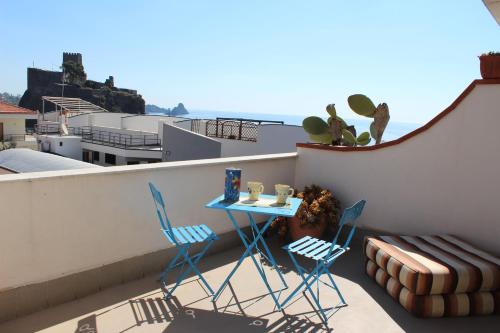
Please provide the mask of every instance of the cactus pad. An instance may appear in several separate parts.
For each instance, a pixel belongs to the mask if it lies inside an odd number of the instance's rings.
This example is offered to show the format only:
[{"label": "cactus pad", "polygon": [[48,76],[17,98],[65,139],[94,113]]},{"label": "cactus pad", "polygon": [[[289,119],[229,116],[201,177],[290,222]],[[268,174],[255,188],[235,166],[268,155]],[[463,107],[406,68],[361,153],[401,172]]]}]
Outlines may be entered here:
[{"label": "cactus pad", "polygon": [[376,108],[372,101],[366,96],[361,94],[356,94],[348,97],[348,103],[352,110],[356,113],[362,116],[369,117],[373,117],[375,112]]}]

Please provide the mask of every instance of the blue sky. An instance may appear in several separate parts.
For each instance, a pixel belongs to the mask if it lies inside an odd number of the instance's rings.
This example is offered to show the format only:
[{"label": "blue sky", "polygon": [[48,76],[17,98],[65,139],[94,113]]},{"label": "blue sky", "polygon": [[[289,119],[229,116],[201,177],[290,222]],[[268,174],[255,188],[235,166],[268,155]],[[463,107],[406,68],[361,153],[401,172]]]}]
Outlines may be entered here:
[{"label": "blue sky", "polygon": [[115,1],[2,1],[0,9],[0,92],[23,93],[26,87],[26,67],[31,66],[47,69],[57,69],[61,62],[63,51],[81,52],[89,79],[101,81],[114,74],[116,86],[139,90],[147,102],[168,107],[182,101],[188,109],[219,110],[300,115],[324,115],[325,104],[335,103],[340,114],[347,118],[353,118],[346,101],[349,94],[364,93],[376,103],[384,101],[389,104],[393,120],[422,123],[430,119],[451,103],[472,80],[480,77],[478,55],[485,51],[500,50],[500,29],[480,0],[357,1]]}]

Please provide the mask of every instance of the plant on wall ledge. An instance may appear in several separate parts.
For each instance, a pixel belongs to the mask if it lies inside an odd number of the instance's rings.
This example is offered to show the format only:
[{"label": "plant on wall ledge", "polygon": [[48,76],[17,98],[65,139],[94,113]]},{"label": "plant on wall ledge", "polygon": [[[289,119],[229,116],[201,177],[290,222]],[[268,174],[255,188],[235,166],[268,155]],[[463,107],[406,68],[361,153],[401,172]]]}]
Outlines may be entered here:
[{"label": "plant on wall ledge", "polygon": [[328,190],[315,185],[306,186],[302,192],[295,191],[297,197],[303,200],[297,211],[296,215],[291,218],[279,217],[274,220],[269,230],[270,234],[276,233],[282,237],[289,237],[293,240],[299,239],[305,236],[309,236],[317,238],[320,238],[328,227],[335,234],[338,227],[340,212],[340,201]]},{"label": "plant on wall ledge", "polygon": [[375,143],[377,144],[381,143],[382,137],[390,118],[389,109],[386,103],[380,103],[376,108],[372,101],[366,96],[361,94],[356,94],[348,97],[348,103],[352,110],[359,115],[367,117],[374,119],[370,126],[370,132],[371,136],[375,139]]},{"label": "plant on wall ledge", "polygon": [[370,143],[372,137],[378,145],[381,142],[384,131],[390,119],[388,106],[383,102],[376,107],[370,99],[364,95],[357,94],[348,97],[348,103],[352,110],[357,114],[374,119],[370,127],[370,132],[364,132],[357,136],[355,127],[346,123],[342,118],[338,116],[334,104],[330,104],[325,108],[330,118],[325,122],[322,118],[314,116],[305,118],[303,122],[303,128],[309,135],[312,141],[325,144],[340,146],[364,146]]}]

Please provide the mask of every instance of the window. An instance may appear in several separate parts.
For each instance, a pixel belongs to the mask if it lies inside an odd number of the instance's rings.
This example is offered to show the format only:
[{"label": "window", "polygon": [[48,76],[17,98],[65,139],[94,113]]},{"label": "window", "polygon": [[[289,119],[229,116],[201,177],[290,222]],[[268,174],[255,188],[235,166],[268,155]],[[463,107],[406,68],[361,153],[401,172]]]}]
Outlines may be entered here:
[{"label": "window", "polygon": [[89,152],[87,151],[83,151],[82,154],[82,160],[85,162],[89,162],[90,160]]},{"label": "window", "polygon": [[93,151],[92,153],[93,159],[94,162],[99,161],[100,155],[101,154],[97,151]]},{"label": "window", "polygon": [[61,147],[63,146],[63,142],[61,140],[59,143],[60,148]]},{"label": "window", "polygon": [[115,165],[116,163],[116,155],[112,154],[105,153],[105,162],[106,164],[110,164]]}]

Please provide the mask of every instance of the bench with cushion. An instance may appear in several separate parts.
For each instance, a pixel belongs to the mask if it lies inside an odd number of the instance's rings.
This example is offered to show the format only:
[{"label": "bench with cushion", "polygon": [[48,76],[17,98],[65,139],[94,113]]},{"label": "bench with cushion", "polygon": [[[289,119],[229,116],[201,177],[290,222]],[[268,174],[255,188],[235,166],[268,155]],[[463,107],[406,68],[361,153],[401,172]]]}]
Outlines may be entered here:
[{"label": "bench with cushion", "polygon": [[500,259],[485,252],[453,236],[444,235],[442,236],[389,236],[367,237],[364,242],[364,249],[366,270],[368,274],[408,311],[417,316],[426,317],[481,315],[500,313]]}]

